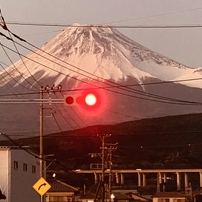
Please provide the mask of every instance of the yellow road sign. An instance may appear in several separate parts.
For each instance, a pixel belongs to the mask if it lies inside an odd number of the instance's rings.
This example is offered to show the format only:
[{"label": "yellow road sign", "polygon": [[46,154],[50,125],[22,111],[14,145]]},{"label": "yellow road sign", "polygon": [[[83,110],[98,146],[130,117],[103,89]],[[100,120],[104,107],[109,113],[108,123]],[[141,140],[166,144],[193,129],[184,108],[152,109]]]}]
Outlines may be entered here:
[{"label": "yellow road sign", "polygon": [[33,186],[33,187],[41,196],[45,194],[51,187],[51,186],[42,176]]}]

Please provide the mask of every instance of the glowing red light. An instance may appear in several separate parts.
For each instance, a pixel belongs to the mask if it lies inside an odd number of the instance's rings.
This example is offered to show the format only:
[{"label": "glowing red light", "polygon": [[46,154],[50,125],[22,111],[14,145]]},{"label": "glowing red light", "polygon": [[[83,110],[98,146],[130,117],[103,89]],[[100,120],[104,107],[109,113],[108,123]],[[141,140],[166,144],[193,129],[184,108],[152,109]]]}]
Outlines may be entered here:
[{"label": "glowing red light", "polygon": [[96,96],[94,94],[90,93],[86,95],[85,99],[85,103],[89,106],[94,106],[96,104],[97,100]]},{"label": "glowing red light", "polygon": [[78,87],[79,90],[69,95],[65,98],[65,103],[70,106],[75,106],[74,110],[78,115],[84,117],[82,118],[93,117],[99,117],[103,118],[108,111],[110,102],[110,97],[106,92],[104,88],[98,87],[94,87],[94,88],[91,86],[96,86],[96,84],[85,84],[81,83]]}]

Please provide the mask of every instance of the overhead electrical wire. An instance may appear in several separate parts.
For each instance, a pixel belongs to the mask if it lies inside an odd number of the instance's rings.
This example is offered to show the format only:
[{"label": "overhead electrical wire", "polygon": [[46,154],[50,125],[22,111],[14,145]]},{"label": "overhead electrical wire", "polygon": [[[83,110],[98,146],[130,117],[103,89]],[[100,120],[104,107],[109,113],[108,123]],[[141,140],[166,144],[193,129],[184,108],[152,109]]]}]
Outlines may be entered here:
[{"label": "overhead electrical wire", "polygon": [[14,140],[4,133],[0,133],[0,135],[7,139],[14,144],[14,145],[19,147],[19,148],[23,150],[27,153],[35,157],[36,158],[40,159],[40,157],[29,150],[23,146],[20,145]]},{"label": "overhead electrical wire", "polygon": [[[80,68],[76,67],[76,66],[66,62],[58,58],[35,46],[30,43],[29,44],[26,40],[22,39],[19,37],[15,35],[17,38],[26,43],[32,46],[38,50],[40,50],[45,53],[49,55],[50,56],[54,57],[54,59],[56,59],[62,62],[64,62],[68,65],[74,68],[78,69],[78,70],[88,74],[91,76],[95,76],[95,75],[88,72]],[[177,101],[177,102],[180,100],[165,97],[157,95],[152,94],[150,93],[146,93],[146,96],[150,96],[154,98],[165,99],[169,99],[171,101]],[[103,80],[108,83],[109,82],[111,82],[109,83],[117,86],[118,85],[120,87],[125,88],[125,86],[118,84],[102,78],[97,76],[96,77]],[[136,90],[130,88],[130,90],[132,90],[136,92],[136,93],[144,96],[145,94],[145,92]],[[76,71],[68,68],[67,69],[74,72]],[[78,73],[84,76],[86,76],[80,73]],[[50,60],[50,59],[45,57],[45,59],[49,59]],[[51,60],[53,63],[54,61]],[[94,79],[92,78],[90,78],[90,79]],[[60,63],[59,65],[61,66]],[[89,79],[89,75],[88,77]],[[77,74],[77,71],[76,72]],[[181,100],[180,101],[181,103]]]},{"label": "overhead electrical wire", "polygon": [[[29,44],[30,45],[34,46],[28,42],[20,37],[13,33],[9,30],[7,28],[7,27],[5,28],[3,28],[9,31],[9,32],[20,40]],[[155,95],[150,93],[146,93],[146,96],[151,96],[151,97],[159,99],[160,97],[160,99],[164,99],[166,97]],[[74,66],[75,65],[72,65],[68,63],[67,64],[77,69],[82,70],[82,71],[91,75],[95,76],[94,74],[90,74],[90,73],[79,68]],[[139,95],[139,93],[144,96],[144,92],[140,91],[138,91],[136,89],[136,93],[138,92]],[[54,56],[50,54],[45,52],[46,51],[41,50],[44,52],[49,55],[55,58],[55,57]],[[173,99],[169,98],[170,102],[172,100],[176,101],[176,99]],[[42,49],[39,49],[40,48],[33,46],[38,49],[39,50],[40,50]],[[125,86],[118,85],[120,86],[125,88]],[[6,27],[5,20],[4,22],[4,23]],[[129,89],[132,90],[134,91],[134,89]],[[59,60],[63,62],[65,61]],[[114,85],[114,82],[110,82],[113,83]],[[56,59],[60,59],[58,58],[56,58]],[[71,71],[73,71],[72,68]],[[60,63],[59,65],[61,66]],[[99,78],[102,79],[104,78]],[[48,59],[47,57],[46,59]],[[86,76],[85,74],[84,76]],[[117,85],[116,83],[115,85]],[[166,99],[168,99],[167,97]],[[151,100],[150,98],[149,100]],[[178,100],[177,101],[178,103]]]},{"label": "overhead electrical wire", "polygon": [[[150,26],[146,26],[142,25],[138,26],[139,25],[135,26],[121,25],[123,26],[115,25],[111,26],[108,24],[111,24],[136,20],[151,18],[162,16],[177,14],[182,13],[199,10],[202,10],[202,7],[196,7],[198,8],[194,8],[182,10],[169,12],[156,14],[147,16],[142,16],[129,19],[123,20],[114,21],[106,23],[102,23],[102,25],[88,25],[92,27],[95,26],[117,28],[156,28],[193,28],[202,27],[202,25],[198,24],[200,25],[163,25],[155,26],[157,25]],[[62,24],[44,23],[23,22],[7,22],[7,24],[15,25],[32,26],[39,26],[64,27],[70,26],[79,27],[85,27],[85,25],[78,25]],[[164,27],[161,27],[162,26]]]},{"label": "overhead electrical wire", "polygon": [[202,25],[200,24],[180,25],[130,25],[132,26],[128,25],[84,25],[60,24],[37,23],[32,23],[30,22],[26,23],[8,22],[7,23],[7,24],[16,25],[33,26],[41,26],[46,27],[44,26],[53,27],[81,27],[86,28],[90,27],[107,28],[127,29],[174,29],[191,28],[202,28]]},{"label": "overhead electrical wire", "polygon": [[[22,63],[26,69],[29,73],[31,77],[35,82],[37,84],[40,86],[42,85],[39,83],[39,80],[38,82],[36,78],[35,80],[35,78],[32,74],[29,69],[26,65],[22,57],[19,52],[19,50],[18,50],[14,40],[12,40],[14,46],[16,51],[17,51],[18,54]],[[10,32],[8,31],[9,34],[11,39],[12,39],[12,36]],[[32,86],[37,89],[39,88],[36,88],[33,84]]]},{"label": "overhead electrical wire", "polygon": [[0,135],[2,135],[4,137],[16,146],[18,147],[30,155],[40,160],[41,159],[42,159],[42,160],[47,162],[48,161],[52,163],[54,162],[58,164],[59,165],[63,166],[66,170],[67,171],[72,174],[75,174],[76,176],[76,173],[70,169],[63,163],[60,161],[56,159],[48,159],[43,157],[43,158],[39,158],[41,157],[30,150],[32,149],[29,149],[24,146],[20,145],[17,141],[13,140],[10,136],[4,133],[0,133]]},{"label": "overhead electrical wire", "polygon": [[198,8],[194,8],[183,10],[173,11],[169,12],[156,14],[147,16],[142,16],[134,18],[124,20],[120,20],[111,22],[106,23],[108,24],[112,24],[117,23],[130,21],[135,20],[137,20],[151,18],[162,16],[177,14],[182,13],[193,11],[200,10],[202,10],[202,7],[196,7]]},{"label": "overhead electrical wire", "polygon": [[[182,104],[182,103],[178,103],[182,101],[181,100],[173,99],[174,100],[177,102],[173,103],[166,101],[159,100],[155,99],[153,100],[148,98],[135,96],[136,95],[131,95],[124,93],[119,92],[112,90],[107,89],[107,90],[121,95],[125,95],[131,97],[145,100],[152,101],[160,102],[164,103],[177,104]],[[56,72],[64,75],[69,77],[73,79],[84,83],[89,83],[87,82],[74,77],[70,77],[70,76],[65,74],[60,71],[54,70],[56,69],[51,68],[46,65],[41,63],[26,56],[21,54],[21,55],[29,60],[30,60],[42,66],[52,70]],[[195,104],[196,104],[195,102],[192,102],[184,101],[182,99],[183,104]],[[135,92],[135,93],[139,94],[139,93],[143,94],[143,96],[149,97],[149,93],[147,96],[147,93],[141,92]],[[15,51],[6,46],[2,44],[0,45],[5,46],[3,47],[7,48],[12,51],[15,52]],[[117,88],[121,89],[119,88],[121,87],[116,84],[117,85],[112,87]],[[129,91],[126,89],[122,89],[120,90]],[[133,88],[133,94],[134,92],[135,91]],[[121,86],[122,88],[126,86]],[[61,66],[59,63],[57,64]],[[91,79],[93,79],[92,77]],[[96,85],[95,87],[97,87]],[[169,99],[171,99],[170,97]],[[198,104],[199,104],[198,102],[197,105]]]},{"label": "overhead electrical wire", "polygon": [[[12,64],[12,68],[13,66],[14,68],[25,81],[31,86],[32,86],[32,82],[31,84],[24,76],[17,68],[11,59],[9,55],[6,51],[3,44],[0,42],[0,44],[5,54],[9,60]],[[19,84],[25,88],[30,91],[34,91],[32,90],[29,88],[28,88],[21,83],[19,81],[18,84]]]},{"label": "overhead electrical wire", "polygon": [[[198,102],[191,102],[183,100],[181,100],[170,98],[165,97],[148,93],[146,93],[142,91],[138,91],[130,88],[129,91],[127,88],[127,91],[132,93],[133,92],[142,96],[151,97],[149,98],[154,98],[153,100],[151,99],[129,95],[121,93],[123,95],[125,95],[141,99],[143,99],[151,101],[155,101],[160,102],[167,103],[171,104],[170,100],[171,102],[172,100],[172,104],[183,104],[181,103],[182,101],[184,106],[184,104],[188,105],[193,104],[202,104]],[[126,88],[126,86],[120,85],[118,87],[117,83],[111,82],[111,83],[116,86],[109,86],[112,87],[126,91],[126,89],[122,89],[122,88]],[[12,33],[13,35],[22,41],[27,42],[16,35]],[[89,74],[94,77],[98,77],[97,76],[88,72],[84,71],[85,73]],[[166,101],[158,100],[156,99],[166,99]],[[78,69],[78,67],[74,66],[73,67]],[[85,77],[89,77],[88,76],[84,74]],[[68,65],[72,66],[72,65],[68,63]],[[75,71],[71,69],[70,69],[70,71]],[[116,92],[114,93],[119,93],[120,95],[120,92]],[[58,63],[58,65],[59,65],[61,66],[62,65]],[[36,47],[35,48],[39,49],[40,48]],[[51,69],[52,70],[55,71],[55,69]],[[30,45],[34,46],[33,45],[28,43]],[[90,79],[93,79],[91,76]],[[21,55],[23,54],[17,53]],[[53,55],[50,56],[54,57]],[[49,70],[50,68],[48,66]],[[104,79],[102,78],[101,78],[102,80]],[[33,52],[32,49],[31,51]],[[62,72],[57,72],[60,73]],[[58,59],[57,57],[56,59]],[[64,62],[63,60],[62,62]],[[68,76],[67,74],[66,76]],[[112,92],[114,92],[113,90]]]},{"label": "overhead electrical wire", "polygon": [[[13,89],[13,87],[9,82],[7,86],[6,84],[5,87],[10,91],[12,95],[15,93],[17,93],[11,89]],[[5,78],[1,75],[0,74],[1,78],[1,81],[5,81]],[[0,62],[0,66],[3,68],[1,63]],[[11,87],[9,89],[8,85]]]},{"label": "overhead electrical wire", "polygon": [[[54,105],[61,116],[69,126],[73,129],[75,129],[72,124],[69,123],[71,122],[67,121],[67,118],[65,117],[64,116],[59,109],[57,105]],[[63,104],[59,105],[63,108],[63,112],[64,111],[68,114],[71,121],[74,122],[77,127],[82,128],[78,125],[80,124],[77,124],[75,120],[71,117],[69,113],[66,109]],[[56,97],[58,100],[58,96],[55,94],[54,94]]]},{"label": "overhead electrical wire", "polygon": [[[95,78],[103,80],[107,83],[109,83],[116,86],[113,87],[126,88],[125,86],[110,81],[97,76],[82,69],[77,67],[76,66],[66,62],[41,49],[27,42],[24,39],[22,40],[37,49],[42,51],[44,53],[48,54],[48,55],[53,57],[53,58],[58,60],[80,71],[79,74],[84,76],[90,79],[96,80],[94,78],[90,77],[91,75],[92,76],[97,77]],[[171,98],[164,97],[162,96],[156,95],[149,93],[145,93],[145,92],[133,89],[130,88],[129,91],[127,87],[127,91],[131,92],[132,91],[133,91],[138,94],[149,97],[149,96],[154,98],[156,99],[169,99],[164,103],[168,103],[168,100],[172,101],[183,102],[185,103],[186,101],[179,100]],[[54,60],[50,60],[50,58],[48,58],[39,54],[35,52],[35,54],[36,54],[52,62],[69,70],[74,72],[79,73],[75,70],[73,70],[63,65],[62,65]],[[48,67],[48,68],[61,74],[61,72],[55,70],[55,69]],[[136,97],[143,100],[144,98]],[[78,80],[77,78],[71,77],[72,78]],[[150,99],[146,99],[147,100],[153,101]],[[27,47],[23,46],[23,47],[27,49]],[[32,51],[32,50],[28,48],[28,50]],[[84,74],[80,72],[84,72],[85,74]],[[85,82],[81,80],[79,80],[82,82]],[[86,74],[89,74],[89,76]],[[29,59],[31,58],[26,58]],[[69,74],[68,76],[70,77]],[[156,101],[158,100],[153,100]],[[159,100],[157,101],[160,102]],[[20,43],[19,45],[21,45]],[[123,90],[122,88],[121,90]],[[190,105],[190,102],[189,103]],[[192,103],[193,105],[193,102]]]},{"label": "overhead electrical wire", "polygon": [[[13,36],[17,38],[21,41],[25,41],[24,40],[13,33],[8,29],[3,17],[4,16],[1,16],[3,23],[2,28],[8,31],[10,36],[10,38],[6,36],[6,39],[8,39],[12,41],[13,41],[13,42],[15,46],[16,48],[16,46],[13,39],[12,40],[11,34],[11,32]],[[21,58],[22,58],[21,55],[20,56],[18,49],[17,51],[17,47],[16,50],[18,53],[20,57]],[[59,127],[58,122],[56,122],[56,119],[55,121],[56,123],[59,128],[60,128],[61,131],[61,128]],[[29,73],[31,72],[27,69]],[[5,36],[3,34],[0,35]],[[24,61],[23,62],[24,64]]]},{"label": "overhead electrical wire", "polygon": [[[124,85],[121,85],[114,82],[107,80],[81,69],[73,65],[66,62],[42,50],[43,52],[47,53],[49,56],[52,56],[55,59],[59,60],[59,61],[62,61],[63,63],[66,63],[68,65],[81,71],[84,72],[85,74],[79,72],[80,75],[82,75],[92,80],[95,80],[101,82],[98,80],[97,79],[101,79],[107,83],[104,83],[112,87],[119,88],[119,91],[120,89],[128,92],[133,92],[133,93],[139,94],[139,95],[145,96],[145,97],[131,96],[131,97],[138,98],[138,99],[144,99],[144,100],[148,100],[148,101],[156,101],[156,102],[162,102],[162,103],[170,103],[170,104],[185,104],[186,106],[187,104],[202,104],[198,102],[190,102],[191,101],[179,100],[179,99],[168,98],[169,97],[159,96],[159,95],[155,95],[155,94],[147,93],[139,90],[136,90],[131,88],[128,88],[126,89],[126,87]],[[42,66],[46,67],[47,68],[52,70],[60,74],[62,74],[67,76],[73,79],[74,79],[84,83],[88,83],[88,82],[82,80],[74,77],[72,77],[61,72],[62,72],[55,69],[51,68],[44,64],[43,64],[24,55],[22,53],[21,55],[29,60],[41,65]],[[55,60],[51,60],[50,58],[48,58],[40,54],[35,52],[35,54],[36,54],[62,67],[64,67],[66,69],[70,70],[71,71],[78,73],[76,70],[73,70],[55,61]],[[120,93],[121,92],[114,91],[110,89],[110,90],[108,89],[110,91],[115,93],[122,94],[122,95],[127,95],[127,96],[130,96],[130,95],[128,95],[124,93]],[[13,52],[17,52],[14,50],[2,44],[1,45]],[[152,98],[155,98],[153,100],[152,99],[146,98],[145,97],[152,97]],[[93,76],[96,77],[97,79],[90,77]],[[86,74],[89,74],[90,76],[86,75]],[[28,49],[32,51],[31,49]],[[121,88],[124,88],[124,89],[121,89]],[[171,102],[171,101],[174,101],[174,102]],[[19,44],[20,46],[21,44]],[[18,43],[18,42],[15,42]],[[41,50],[41,49],[38,49]]]},{"label": "overhead electrical wire", "polygon": [[[71,106],[70,108],[77,118],[78,119],[79,119],[81,123],[82,121],[82,123],[84,126],[85,128],[87,126],[83,120],[81,118],[75,111]],[[69,114],[68,110],[65,108],[63,104],[61,104],[61,107]],[[70,116],[69,116],[72,121],[78,126],[79,126],[74,119]],[[63,95],[61,96],[65,96],[62,94],[62,90],[60,93]],[[57,96],[57,98],[58,98],[58,97]]]},{"label": "overhead electrical wire", "polygon": [[[17,80],[8,72],[6,68],[4,68],[2,64],[6,65],[5,64],[5,62],[4,64],[1,60],[0,63],[0,67],[1,65],[2,69],[4,69],[4,70],[9,77],[13,80],[19,85],[26,89],[27,90],[31,91],[30,90],[30,89],[25,86]],[[2,45],[0,41],[0,45],[3,47]],[[5,48],[3,48],[3,49],[4,49]],[[2,95],[1,94],[1,96],[2,96]]]},{"label": "overhead electrical wire", "polygon": [[[2,36],[6,37],[7,40],[12,41],[16,51],[18,54],[23,64],[29,73],[36,83],[38,83],[38,82],[33,76],[29,70],[24,62],[24,61],[19,53],[19,52],[14,40],[13,41],[12,36],[10,30],[9,30],[1,12],[1,9],[0,11],[1,19],[2,23],[1,21],[1,27],[8,32],[8,33],[10,37],[4,36],[4,35],[2,32],[1,35]],[[14,63],[12,61],[8,54],[6,53],[4,48],[2,47],[4,52],[8,58],[12,65],[20,75],[21,76],[32,86],[33,85],[29,82],[28,81],[26,78],[24,78],[23,74],[16,68]],[[35,86],[32,87],[36,88]],[[40,87],[40,84],[39,85]]]}]

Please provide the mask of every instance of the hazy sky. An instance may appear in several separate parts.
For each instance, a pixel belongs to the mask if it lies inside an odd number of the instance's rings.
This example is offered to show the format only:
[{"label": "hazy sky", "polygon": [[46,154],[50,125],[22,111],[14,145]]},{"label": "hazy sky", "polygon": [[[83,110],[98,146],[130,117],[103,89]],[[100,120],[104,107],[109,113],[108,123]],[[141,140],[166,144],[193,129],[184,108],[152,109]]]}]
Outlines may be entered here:
[{"label": "hazy sky", "polygon": [[[0,0],[0,5],[3,16],[11,31],[17,34],[31,43],[37,46],[40,46],[55,36],[65,27],[53,26],[49,27],[21,25],[13,25],[8,23],[29,23],[52,24],[66,24],[66,25],[75,23],[86,24],[92,24],[120,26],[159,26],[188,25],[202,25],[202,0]],[[190,28],[120,28],[118,30],[130,38],[150,49],[179,62],[187,66],[196,67],[202,66],[202,28],[198,27]],[[5,60],[5,55],[0,51],[0,61]],[[5,38],[0,37],[1,43],[7,43]]]}]

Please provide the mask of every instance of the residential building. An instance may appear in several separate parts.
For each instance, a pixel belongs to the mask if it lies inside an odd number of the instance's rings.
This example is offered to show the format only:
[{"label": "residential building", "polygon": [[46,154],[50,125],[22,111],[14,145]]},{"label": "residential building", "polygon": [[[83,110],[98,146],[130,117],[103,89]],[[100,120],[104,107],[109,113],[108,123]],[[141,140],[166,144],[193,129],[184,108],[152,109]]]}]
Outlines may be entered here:
[{"label": "residential building", "polygon": [[76,193],[78,192],[78,188],[76,188],[61,181],[59,180],[55,179],[51,182],[48,183],[52,186],[51,187],[46,194],[46,202],[57,202],[61,201],[66,202],[64,201],[73,202],[75,201]]},{"label": "residential building", "polygon": [[33,189],[33,185],[39,178],[39,161],[31,151],[26,147],[21,148],[13,146],[0,146],[0,187],[1,193],[7,198],[2,200],[4,202],[17,202],[24,201],[35,202],[40,201],[40,195]]},{"label": "residential building", "polygon": [[153,202],[186,202],[191,201],[191,196],[188,194],[183,193],[179,192],[160,192],[153,195]]}]

